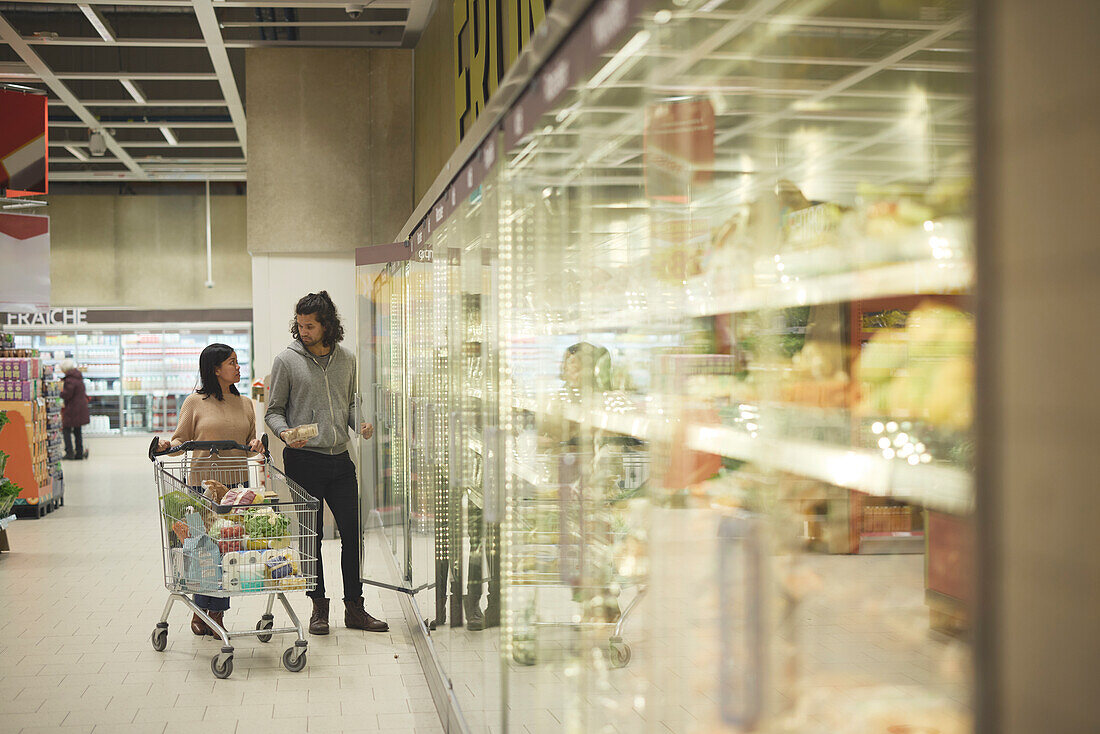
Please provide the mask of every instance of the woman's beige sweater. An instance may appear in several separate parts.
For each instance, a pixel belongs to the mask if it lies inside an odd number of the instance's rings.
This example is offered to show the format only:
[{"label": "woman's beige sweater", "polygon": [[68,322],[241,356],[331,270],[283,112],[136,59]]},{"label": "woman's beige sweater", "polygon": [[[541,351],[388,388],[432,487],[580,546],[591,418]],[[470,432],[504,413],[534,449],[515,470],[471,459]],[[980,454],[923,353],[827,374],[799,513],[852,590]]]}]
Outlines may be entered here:
[{"label": "woman's beige sweater", "polygon": [[[226,394],[223,400],[195,393],[187,397],[180,408],[177,427],[172,437],[173,444],[189,441],[219,441],[230,440],[246,446],[256,437],[256,420],[252,402],[247,396]],[[247,471],[226,471],[219,469],[208,458],[208,452],[194,452],[189,483],[195,487],[204,479],[215,479],[227,485],[249,481]],[[246,456],[245,452],[235,450],[220,453],[221,458],[235,457],[228,464],[233,467],[242,467],[241,457]]]}]

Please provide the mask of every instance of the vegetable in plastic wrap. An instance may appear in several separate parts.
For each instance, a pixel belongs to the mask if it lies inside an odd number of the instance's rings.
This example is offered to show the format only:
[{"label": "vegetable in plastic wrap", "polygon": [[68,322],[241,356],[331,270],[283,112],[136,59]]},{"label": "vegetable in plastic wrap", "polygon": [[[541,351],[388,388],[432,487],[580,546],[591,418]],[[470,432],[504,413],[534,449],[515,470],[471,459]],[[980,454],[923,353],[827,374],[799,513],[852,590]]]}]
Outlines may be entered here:
[{"label": "vegetable in plastic wrap", "polygon": [[162,509],[165,515],[172,518],[180,519],[184,517],[187,507],[197,505],[196,498],[187,493],[175,490],[164,495],[161,499],[162,505]]},{"label": "vegetable in plastic wrap", "polygon": [[252,538],[280,538],[286,535],[289,525],[289,518],[274,512],[269,506],[255,511],[246,511],[244,523],[246,534]]}]

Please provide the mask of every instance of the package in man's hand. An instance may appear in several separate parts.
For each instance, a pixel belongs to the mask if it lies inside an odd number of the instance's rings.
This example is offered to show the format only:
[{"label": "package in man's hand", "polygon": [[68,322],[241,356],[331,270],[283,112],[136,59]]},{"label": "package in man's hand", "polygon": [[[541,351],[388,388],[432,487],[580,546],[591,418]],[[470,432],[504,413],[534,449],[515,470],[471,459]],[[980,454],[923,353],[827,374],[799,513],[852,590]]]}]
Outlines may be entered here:
[{"label": "package in man's hand", "polygon": [[305,424],[288,430],[282,437],[285,443],[290,444],[302,440],[307,440],[317,436],[319,432],[317,423],[312,424]]}]

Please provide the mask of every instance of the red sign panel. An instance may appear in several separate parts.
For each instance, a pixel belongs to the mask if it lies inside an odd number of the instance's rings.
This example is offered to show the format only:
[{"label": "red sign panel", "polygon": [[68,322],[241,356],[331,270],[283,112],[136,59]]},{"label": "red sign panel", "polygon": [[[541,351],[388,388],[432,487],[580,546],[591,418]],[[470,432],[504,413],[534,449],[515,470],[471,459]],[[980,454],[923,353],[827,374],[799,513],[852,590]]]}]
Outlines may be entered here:
[{"label": "red sign panel", "polygon": [[683,203],[689,199],[689,193],[694,185],[707,183],[712,179],[715,156],[715,112],[710,100],[692,100],[661,101],[646,107],[644,142],[646,185],[647,195],[651,198]]},{"label": "red sign panel", "polygon": [[9,196],[19,196],[48,193],[47,171],[48,129],[47,97],[43,95],[0,88],[0,191]]}]

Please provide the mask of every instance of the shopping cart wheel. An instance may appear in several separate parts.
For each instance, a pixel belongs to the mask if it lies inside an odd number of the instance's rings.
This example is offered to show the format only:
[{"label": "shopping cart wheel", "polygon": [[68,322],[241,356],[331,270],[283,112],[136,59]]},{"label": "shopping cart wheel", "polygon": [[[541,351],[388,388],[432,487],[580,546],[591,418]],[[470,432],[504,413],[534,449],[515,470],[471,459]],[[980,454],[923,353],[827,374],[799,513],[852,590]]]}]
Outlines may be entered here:
[{"label": "shopping cart wheel", "polygon": [[632,654],[631,647],[619,638],[612,638],[609,643],[609,659],[610,663],[613,668],[620,668],[624,667],[630,662]]},{"label": "shopping cart wheel", "polygon": [[161,652],[166,650],[168,629],[164,628],[156,628],[151,635],[152,646],[156,651]]},{"label": "shopping cart wheel", "polygon": [[305,668],[307,661],[307,656],[304,649],[298,654],[295,647],[290,647],[285,650],[282,659],[284,667],[290,672],[300,672]]},{"label": "shopping cart wheel", "polygon": [[[269,619],[270,620],[262,620],[256,624],[256,630],[273,629],[273,620]],[[261,643],[267,643],[272,639],[273,635],[269,634],[260,634],[256,636]]]},{"label": "shopping cart wheel", "polygon": [[233,669],[233,659],[232,648],[223,648],[221,654],[213,656],[211,660],[211,669],[216,678],[222,679],[226,679],[231,676]]}]

